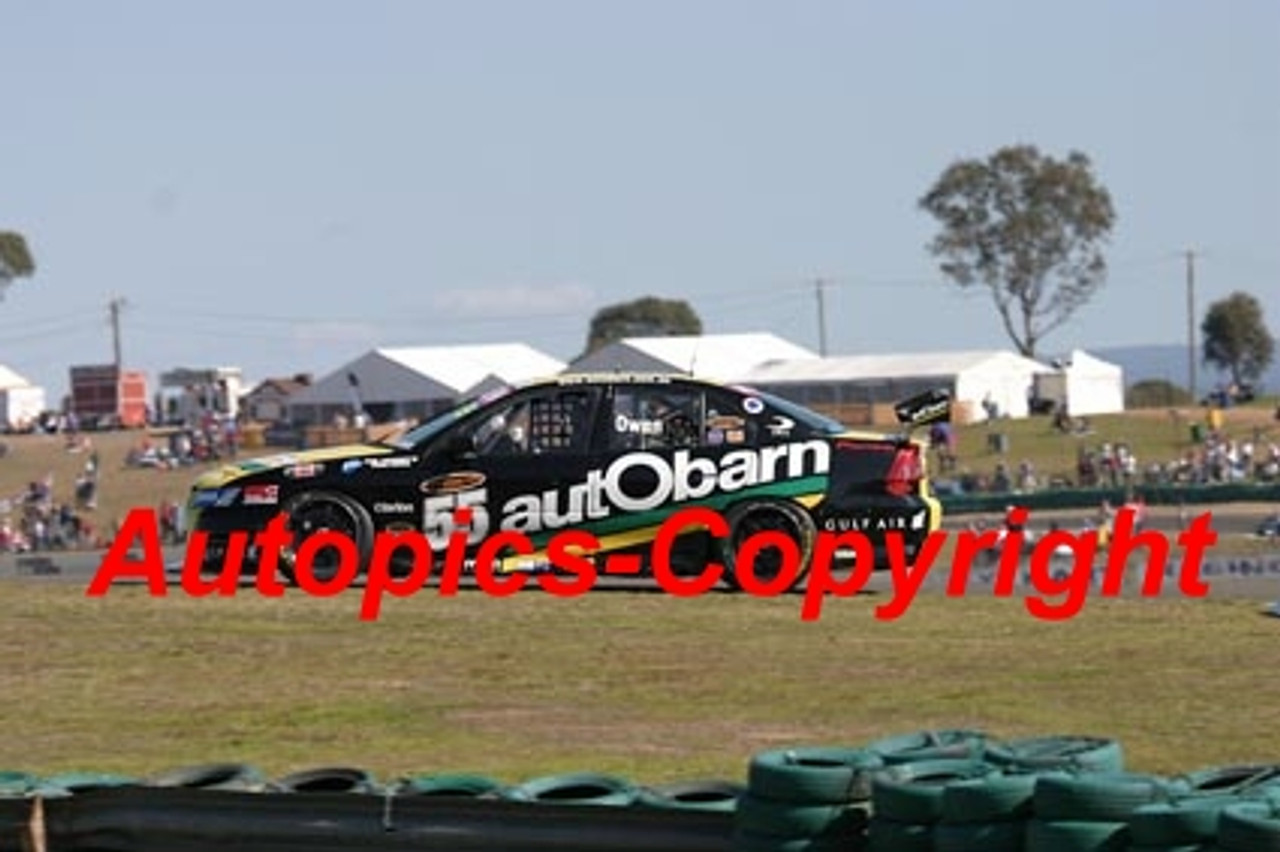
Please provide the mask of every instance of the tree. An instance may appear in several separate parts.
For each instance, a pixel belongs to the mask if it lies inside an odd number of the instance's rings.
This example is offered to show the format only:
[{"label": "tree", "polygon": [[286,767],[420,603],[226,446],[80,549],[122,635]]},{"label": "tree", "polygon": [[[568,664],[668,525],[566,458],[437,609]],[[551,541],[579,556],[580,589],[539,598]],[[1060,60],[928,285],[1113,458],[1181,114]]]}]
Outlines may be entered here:
[{"label": "tree", "polygon": [[1109,193],[1095,181],[1088,157],[1073,150],[1063,162],[1041,154],[1035,146],[1025,145],[1001,148],[984,161],[964,160],[951,164],[918,204],[941,223],[941,231],[927,247],[941,261],[940,270],[961,287],[984,285],[989,288],[1007,334],[1023,355],[1034,358],[1039,341],[1067,320],[1105,283],[1106,263],[1100,248],[1116,220]]},{"label": "tree", "polygon": [[614,304],[600,309],[592,318],[584,354],[589,354],[610,343],[628,337],[652,336],[697,335],[702,333],[702,322],[693,309],[685,300],[665,299],[649,296],[627,302]]},{"label": "tree", "polygon": [[0,296],[3,296],[4,291],[17,277],[27,277],[33,274],[35,265],[25,239],[20,233],[8,231],[0,231]]},{"label": "tree", "polygon": [[1274,353],[1274,340],[1266,325],[1261,304],[1253,295],[1237,291],[1209,306],[1201,326],[1203,337],[1203,358],[1205,362],[1230,373],[1234,383],[1238,385],[1246,381],[1256,381],[1271,363]]}]

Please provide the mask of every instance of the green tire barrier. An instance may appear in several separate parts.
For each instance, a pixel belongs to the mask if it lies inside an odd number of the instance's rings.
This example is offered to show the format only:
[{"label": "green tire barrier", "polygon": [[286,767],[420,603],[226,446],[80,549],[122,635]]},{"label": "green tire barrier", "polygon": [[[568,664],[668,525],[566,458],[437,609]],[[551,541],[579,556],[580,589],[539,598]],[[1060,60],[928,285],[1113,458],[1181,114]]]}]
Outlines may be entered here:
[{"label": "green tire barrier", "polygon": [[1211,842],[1216,838],[1221,814],[1228,806],[1242,802],[1238,795],[1202,796],[1193,795],[1169,802],[1141,806],[1133,811],[1127,820],[1131,842],[1135,845],[1162,847],[1203,844]]},{"label": "green tire barrier", "polygon": [[945,759],[895,765],[877,773],[872,780],[872,808],[877,817],[904,823],[930,824],[941,820],[943,795],[946,786],[953,783],[986,777],[1000,771],[995,765],[976,760]]},{"label": "green tire barrier", "polygon": [[933,829],[933,852],[1022,852],[1025,845],[1026,826],[1024,821],[975,822],[948,824],[939,822]]},{"label": "green tire barrier", "polygon": [[933,827],[926,824],[900,822],[876,815],[868,823],[866,849],[870,852],[934,852]]},{"label": "green tire barrier", "polygon": [[1178,779],[1185,782],[1191,789],[1191,794],[1239,794],[1271,787],[1280,788],[1280,765],[1272,764],[1245,764],[1196,770],[1180,775]]},{"label": "green tire barrier", "polygon": [[1071,770],[1095,772],[1121,772],[1124,767],[1123,749],[1116,740],[1083,736],[1043,736],[990,744],[983,755],[985,760],[1008,768],[1022,770]]},{"label": "green tire barrier", "polygon": [[413,775],[402,779],[395,784],[391,792],[398,796],[428,796],[470,798],[498,793],[504,785],[495,779],[482,775],[466,773],[435,773],[437,774]]},{"label": "green tire barrier", "polygon": [[884,766],[883,758],[869,750],[838,747],[802,747],[793,749],[766,751],[752,756],[748,770],[748,789],[752,795],[773,800],[803,804],[843,804],[866,800],[870,797],[872,773]]},{"label": "green tire barrier", "polygon": [[65,772],[46,777],[41,780],[40,787],[42,795],[71,795],[103,789],[135,785],[139,783],[137,779],[129,776],[110,773],[78,772]]},{"label": "green tire barrier", "polygon": [[1254,802],[1231,805],[1224,809],[1219,818],[1216,846],[1224,852],[1280,852],[1280,801],[1265,799]]},{"label": "green tire barrier", "polygon": [[738,784],[725,781],[712,780],[702,781],[678,782],[639,789],[636,803],[640,806],[661,809],[688,809],[732,813],[736,811],[738,802],[745,792],[745,788]]},{"label": "green tire barrier", "polygon": [[945,785],[942,794],[940,816],[941,822],[953,824],[978,823],[1024,820],[1032,816],[1035,785],[1040,775],[1036,773],[1002,771],[977,778],[956,781]]},{"label": "green tire barrier", "polygon": [[257,768],[244,763],[211,763],[176,768],[145,778],[142,783],[147,786],[164,787],[180,787],[194,789],[260,791],[266,788],[267,780]]},{"label": "green tire barrier", "polygon": [[942,759],[965,759],[981,757],[988,739],[987,735],[981,732],[968,730],[941,730],[937,731],[923,731],[879,739],[868,744],[865,748],[881,757],[886,765]]},{"label": "green tire barrier", "polygon": [[858,806],[824,804],[804,805],[756,797],[747,792],[738,802],[735,814],[735,827],[749,833],[798,838],[825,835],[856,836],[862,833],[867,823],[867,812]]},{"label": "green tire barrier", "polygon": [[1124,852],[1128,846],[1128,833],[1126,825],[1121,822],[1059,820],[1043,820],[1038,818],[1027,821],[1026,852]]},{"label": "green tire barrier", "polygon": [[1034,813],[1038,819],[1052,821],[1090,821],[1124,823],[1135,810],[1144,805],[1168,801],[1187,792],[1186,784],[1158,776],[1135,773],[1084,773],[1080,774],[1049,774],[1037,779],[1033,801]]},{"label": "green tire barrier", "polygon": [[268,788],[275,792],[286,793],[337,793],[376,794],[382,792],[379,784],[375,778],[365,770],[354,767],[320,767],[290,774],[282,777],[271,783]]},{"label": "green tire barrier", "polygon": [[39,779],[25,772],[17,771],[0,771],[0,797],[19,797],[24,796],[36,789],[39,785]]},{"label": "green tire barrier", "polygon": [[582,772],[539,777],[502,791],[501,797],[508,800],[548,804],[611,806],[629,806],[636,803],[639,793],[638,789],[627,780],[610,775]]}]

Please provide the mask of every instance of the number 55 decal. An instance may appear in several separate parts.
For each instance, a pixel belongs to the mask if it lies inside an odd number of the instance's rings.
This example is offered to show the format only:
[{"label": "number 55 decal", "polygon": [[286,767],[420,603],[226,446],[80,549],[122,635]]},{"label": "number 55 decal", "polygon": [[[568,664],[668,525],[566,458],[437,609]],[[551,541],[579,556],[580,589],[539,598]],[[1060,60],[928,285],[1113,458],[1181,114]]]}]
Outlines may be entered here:
[{"label": "number 55 decal", "polygon": [[[468,532],[467,543],[471,545],[480,543],[489,531],[489,516],[486,506],[487,488],[471,490],[426,497],[423,502],[423,533],[433,551],[441,552],[447,547],[450,535],[455,531],[464,529]],[[471,509],[471,521],[468,527],[455,524],[454,511],[460,508]]]}]

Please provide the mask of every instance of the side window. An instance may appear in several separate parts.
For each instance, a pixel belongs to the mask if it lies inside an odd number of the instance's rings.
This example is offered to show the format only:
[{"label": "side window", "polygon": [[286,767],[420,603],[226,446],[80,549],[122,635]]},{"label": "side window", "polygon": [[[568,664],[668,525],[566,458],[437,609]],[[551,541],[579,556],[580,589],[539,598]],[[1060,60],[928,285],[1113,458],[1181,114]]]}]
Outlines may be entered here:
[{"label": "side window", "polygon": [[521,398],[498,410],[469,427],[471,443],[480,456],[515,456],[533,454],[583,453],[587,450],[591,433],[590,412],[590,394],[581,390],[565,389],[539,395]]},{"label": "side window", "polygon": [[708,389],[704,425],[704,442],[709,445],[754,445],[759,441],[760,417],[749,413],[744,407],[743,398],[730,392],[716,388]]},{"label": "side window", "polygon": [[609,422],[609,445],[611,450],[663,449],[700,446],[704,443],[703,416],[703,395],[699,390],[680,386],[642,385],[619,385],[614,387],[613,402]]}]

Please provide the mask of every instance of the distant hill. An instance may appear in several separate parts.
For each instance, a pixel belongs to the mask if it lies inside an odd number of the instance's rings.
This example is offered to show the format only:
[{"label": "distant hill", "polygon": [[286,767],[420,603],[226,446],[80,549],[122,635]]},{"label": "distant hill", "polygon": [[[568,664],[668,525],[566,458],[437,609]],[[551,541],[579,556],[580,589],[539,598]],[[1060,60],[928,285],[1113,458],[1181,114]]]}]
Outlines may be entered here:
[{"label": "distant hill", "polygon": [[[1120,365],[1124,371],[1125,382],[1128,387],[1143,379],[1164,379],[1184,388],[1188,383],[1188,359],[1186,346],[1175,344],[1144,345],[1100,348],[1087,350],[1098,358]],[[1201,396],[1224,378],[1215,370],[1197,362],[1197,388]],[[1280,363],[1273,363],[1271,367],[1262,377],[1263,392],[1270,395],[1280,393]]]}]

